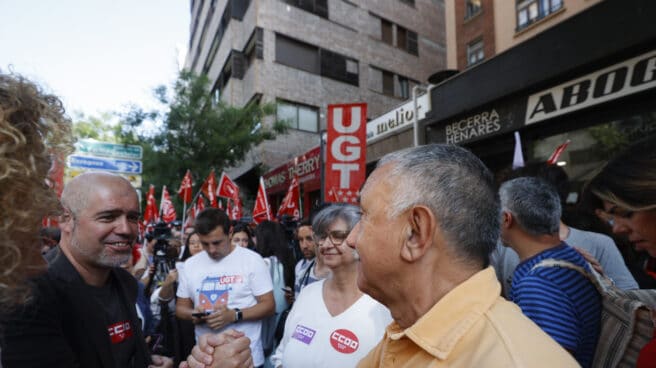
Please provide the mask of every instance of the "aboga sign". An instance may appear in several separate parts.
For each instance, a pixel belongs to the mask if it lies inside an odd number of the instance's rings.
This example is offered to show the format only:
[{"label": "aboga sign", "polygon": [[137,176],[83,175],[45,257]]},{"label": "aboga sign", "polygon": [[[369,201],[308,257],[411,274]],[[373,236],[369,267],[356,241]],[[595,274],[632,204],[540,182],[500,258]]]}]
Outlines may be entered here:
[{"label": "aboga sign", "polygon": [[652,51],[582,77],[532,95],[528,99],[526,115],[526,125],[531,124],[595,105],[652,88],[656,87],[656,51]]},{"label": "aboga sign", "polygon": [[350,104],[328,105],[327,136],[327,150],[325,172],[325,202],[336,202],[357,203],[359,189],[365,180],[366,130],[366,104]]}]

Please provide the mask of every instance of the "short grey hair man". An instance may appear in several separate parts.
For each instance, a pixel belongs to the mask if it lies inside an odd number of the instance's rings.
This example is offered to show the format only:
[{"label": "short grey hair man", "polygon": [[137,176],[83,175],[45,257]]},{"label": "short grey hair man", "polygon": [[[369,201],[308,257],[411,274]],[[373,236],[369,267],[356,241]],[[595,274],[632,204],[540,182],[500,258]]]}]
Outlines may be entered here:
[{"label": "short grey hair man", "polygon": [[494,366],[569,367],[577,366],[575,361],[512,304],[500,297],[501,288],[489,263],[489,254],[495,247],[499,234],[499,198],[490,172],[478,158],[464,148],[453,145],[432,144],[394,152],[383,157],[367,180],[361,192],[361,219],[346,239],[348,245],[358,250],[360,257],[357,282],[360,289],[389,308],[394,321],[387,329],[385,338],[359,363],[359,367],[379,367],[393,361],[395,367],[449,366],[453,367],[488,366],[494,361]]},{"label": "short grey hair man", "polygon": [[391,153],[385,156],[379,161],[377,168],[393,163],[390,176],[396,178],[403,178],[405,185],[394,190],[389,208],[389,216],[394,217],[415,204],[424,204],[431,209],[438,219],[448,242],[464,261],[478,263],[485,268],[489,263],[489,253],[493,250],[499,235],[499,202],[492,175],[486,166],[475,156],[465,149],[454,145],[431,145],[412,150],[404,150]]},{"label": "short grey hair man", "polygon": [[527,233],[538,236],[541,235],[558,233],[562,209],[559,196],[555,188],[543,180],[535,177],[521,177],[503,183],[499,189],[502,211],[506,211],[512,214]]}]

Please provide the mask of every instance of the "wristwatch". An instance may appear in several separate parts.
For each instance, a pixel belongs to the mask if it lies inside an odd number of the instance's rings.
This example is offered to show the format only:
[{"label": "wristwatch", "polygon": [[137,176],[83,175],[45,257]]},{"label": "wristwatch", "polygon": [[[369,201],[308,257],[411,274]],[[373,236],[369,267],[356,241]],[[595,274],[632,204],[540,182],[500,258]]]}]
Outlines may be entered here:
[{"label": "wristwatch", "polygon": [[243,317],[242,311],[238,308],[234,308],[235,314],[235,321],[233,322],[237,322],[242,321]]}]

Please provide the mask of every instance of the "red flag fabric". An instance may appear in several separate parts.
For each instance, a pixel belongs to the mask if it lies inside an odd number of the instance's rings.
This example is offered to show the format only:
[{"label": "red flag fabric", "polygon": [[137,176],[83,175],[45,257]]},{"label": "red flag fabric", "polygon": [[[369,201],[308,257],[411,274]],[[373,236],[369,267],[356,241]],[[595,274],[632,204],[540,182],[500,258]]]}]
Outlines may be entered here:
[{"label": "red flag fabric", "polygon": [[253,221],[257,224],[263,221],[268,220],[272,220],[273,217],[271,211],[266,193],[266,190],[263,177],[260,177],[260,181],[253,211]]},{"label": "red flag fabric", "polygon": [[212,170],[206,179],[202,186],[202,190],[206,197],[210,202],[210,206],[214,208],[218,208],[218,204],[216,196],[216,183],[215,172],[216,171]]},{"label": "red flag fabric", "polygon": [[550,157],[547,161],[548,166],[549,165],[553,165],[557,163],[558,159],[563,152],[571,141],[567,139],[567,141],[557,147]]},{"label": "red flag fabric", "polygon": [[284,215],[288,215],[294,218],[300,218],[300,211],[299,200],[300,196],[299,191],[299,186],[297,177],[294,177],[291,182],[290,186],[287,193],[282,202],[278,211],[277,216],[280,217]]},{"label": "red flag fabric", "polygon": [[183,179],[177,194],[179,195],[183,202],[188,204],[192,202],[192,180],[190,170],[187,171]]},{"label": "red flag fabric", "polygon": [[196,202],[195,209],[196,212],[195,213],[196,215],[205,209],[205,202],[203,197],[199,195]]},{"label": "red flag fabric", "polygon": [[187,211],[187,215],[183,227],[185,229],[188,227],[193,227],[195,218],[196,217],[195,206],[191,206]]},{"label": "red flag fabric", "polygon": [[328,105],[327,134],[325,172],[326,201],[331,202],[333,198],[337,198],[338,202],[357,203],[359,194],[359,189],[364,182],[366,175],[366,116],[367,104],[359,103],[357,104],[346,104]]},{"label": "red flag fabric", "polygon": [[149,188],[149,191],[147,195],[147,202],[143,217],[144,226],[149,224],[155,223],[159,220],[158,215],[159,212],[158,209],[155,198],[155,187],[151,184]]},{"label": "red flag fabric", "polygon": [[217,196],[232,199],[235,203],[239,202],[239,188],[223,171],[220,179],[218,187],[216,192]]},{"label": "red flag fabric", "polygon": [[163,186],[162,195],[160,203],[160,215],[163,221],[167,223],[170,223],[176,220],[177,215],[166,186]]},{"label": "red flag fabric", "polygon": [[228,200],[228,213],[227,211],[228,217],[232,220],[240,220],[243,214],[241,201],[238,197],[236,201],[234,201]]}]

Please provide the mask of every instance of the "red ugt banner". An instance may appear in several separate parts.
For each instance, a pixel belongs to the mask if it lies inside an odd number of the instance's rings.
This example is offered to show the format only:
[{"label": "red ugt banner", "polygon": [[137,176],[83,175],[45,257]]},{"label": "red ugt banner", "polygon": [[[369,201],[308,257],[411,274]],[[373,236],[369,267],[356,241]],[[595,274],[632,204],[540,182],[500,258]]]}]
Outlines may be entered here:
[{"label": "red ugt banner", "polygon": [[335,202],[356,203],[358,198],[359,190],[365,179],[366,173],[366,114],[367,106],[365,102],[357,104],[350,104],[328,105],[327,138],[327,149],[325,173],[326,202]]}]

